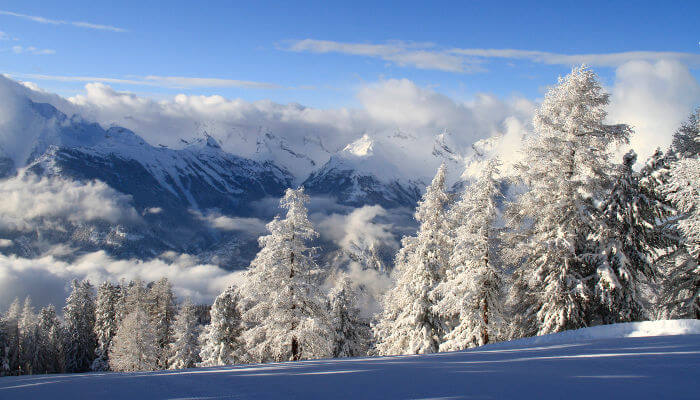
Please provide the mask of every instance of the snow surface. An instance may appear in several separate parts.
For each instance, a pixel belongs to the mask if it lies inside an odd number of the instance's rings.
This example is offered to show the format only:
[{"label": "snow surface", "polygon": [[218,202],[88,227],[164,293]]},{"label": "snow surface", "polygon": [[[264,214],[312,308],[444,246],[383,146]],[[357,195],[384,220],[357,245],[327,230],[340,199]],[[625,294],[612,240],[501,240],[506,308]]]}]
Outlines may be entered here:
[{"label": "snow surface", "polygon": [[466,351],[425,355],[309,361],[141,373],[99,373],[10,377],[0,378],[0,399],[75,399],[82,398],[177,399],[210,398],[225,399],[296,398],[457,399],[461,398],[576,399],[630,398],[635,399],[696,399],[700,390],[700,320],[679,320],[621,324],[596,327],[490,345]]}]

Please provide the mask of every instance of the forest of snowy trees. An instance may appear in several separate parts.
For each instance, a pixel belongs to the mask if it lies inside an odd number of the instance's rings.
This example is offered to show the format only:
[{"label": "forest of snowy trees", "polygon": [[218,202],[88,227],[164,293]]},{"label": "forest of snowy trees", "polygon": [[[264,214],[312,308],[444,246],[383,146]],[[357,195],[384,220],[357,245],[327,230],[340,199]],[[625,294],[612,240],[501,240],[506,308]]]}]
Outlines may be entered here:
[{"label": "forest of snowy trees", "polygon": [[[414,236],[403,238],[391,274],[394,284],[382,300],[382,310],[371,318],[361,315],[359,297],[364,288],[337,267],[317,265],[313,241],[318,235],[308,217],[305,189],[288,189],[280,202],[284,212],[267,225],[269,234],[259,238],[260,250],[239,284],[228,288],[217,297],[207,314],[187,300],[179,305],[166,278],[156,282],[105,282],[95,289],[89,281],[74,281],[61,318],[52,305],[35,312],[28,297],[22,305],[17,299],[0,320],[0,375],[95,371],[134,371],[370,355],[418,354],[465,349],[494,342],[603,324],[654,319],[700,318],[700,109],[676,131],[671,148],[656,153],[635,170],[638,158],[632,150],[619,159],[615,151],[635,133],[628,125],[606,125],[608,98],[591,69],[579,66],[548,91],[533,120],[534,134],[525,144],[515,179],[501,177],[499,159],[490,160],[477,178],[456,195],[446,188],[446,166],[441,166],[414,213],[420,227]],[[382,264],[368,257],[366,269]],[[518,193],[507,197],[507,187]]]}]

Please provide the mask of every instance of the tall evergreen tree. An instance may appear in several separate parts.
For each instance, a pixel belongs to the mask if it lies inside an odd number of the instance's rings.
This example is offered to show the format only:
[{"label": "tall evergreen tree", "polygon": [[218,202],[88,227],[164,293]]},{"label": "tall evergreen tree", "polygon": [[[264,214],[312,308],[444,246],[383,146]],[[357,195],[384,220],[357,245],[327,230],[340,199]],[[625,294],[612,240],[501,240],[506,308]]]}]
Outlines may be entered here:
[{"label": "tall evergreen tree", "polygon": [[113,339],[109,355],[109,365],[111,370],[116,371],[148,371],[158,369],[158,355],[159,351],[155,331],[150,316],[144,311],[143,307],[138,307],[123,318],[120,324],[116,334]]},{"label": "tall evergreen tree", "polygon": [[109,369],[109,349],[113,338],[118,328],[118,309],[120,301],[120,288],[107,281],[101,284],[97,291],[97,296],[95,306],[95,326],[94,330],[97,340],[97,347],[95,353],[96,357],[91,367],[92,371],[105,371]]},{"label": "tall evergreen tree", "polygon": [[247,270],[241,292],[245,300],[245,311],[243,316],[246,326],[244,334],[247,350],[254,361],[280,361],[318,358],[331,356],[332,330],[325,309],[325,297],[318,288],[319,270],[307,242],[318,236],[308,218],[305,205],[309,200],[302,187],[296,190],[288,189],[280,202],[281,207],[287,211],[285,218],[277,217],[266,226],[270,234],[258,239],[261,249]]},{"label": "tall evergreen tree", "polygon": [[174,341],[170,346],[170,350],[169,369],[182,369],[195,367],[201,360],[199,354],[198,337],[199,333],[196,309],[188,298],[182,305],[175,319],[173,330]]},{"label": "tall evergreen tree", "polygon": [[673,264],[666,273],[662,294],[662,302],[668,310],[669,316],[676,318],[693,318],[700,319],[700,155],[680,160],[672,165],[669,182],[664,186],[668,199],[677,209],[679,213],[676,223],[677,228],[681,236],[680,247]]},{"label": "tall evergreen tree", "polygon": [[528,299],[536,303],[523,311],[537,313],[531,317],[521,317],[521,322],[537,324],[517,328],[522,333],[536,331],[543,334],[584,327],[596,320],[592,291],[587,282],[596,274],[596,261],[589,256],[595,251],[595,244],[589,237],[600,225],[602,214],[596,207],[596,202],[604,196],[609,175],[613,165],[610,161],[610,144],[628,141],[630,129],[627,125],[608,125],[604,123],[609,96],[604,93],[593,72],[585,67],[577,67],[567,76],[559,79],[559,84],[548,91],[542,104],[535,114],[533,121],[536,135],[524,147],[525,160],[517,165],[520,178],[528,189],[509,210],[512,226],[520,226],[522,231],[511,237],[519,239],[509,244],[516,249],[519,271],[514,275],[517,279],[513,287],[519,290],[524,288],[535,297]]},{"label": "tall evergreen tree", "polygon": [[83,281],[73,280],[71,284],[72,290],[66,301],[66,305],[63,310],[66,336],[64,351],[65,357],[65,368],[67,372],[85,372],[89,370],[95,357],[97,342],[94,331],[95,317],[95,309],[93,288],[89,281]]},{"label": "tall evergreen tree", "polygon": [[245,348],[242,336],[243,329],[240,308],[240,295],[238,289],[232,285],[216,298],[210,312],[210,323],[206,326],[201,338],[201,346],[200,357],[202,366],[210,366],[229,365],[243,362],[245,358]]},{"label": "tall evergreen tree", "polygon": [[329,311],[332,325],[335,331],[335,334],[332,353],[333,358],[353,357],[366,356],[370,348],[372,340],[372,333],[369,321],[361,316],[361,312],[358,303],[357,291],[347,277],[344,277],[339,279],[336,285],[331,291],[329,297]]},{"label": "tall evergreen tree", "polygon": [[64,360],[63,347],[63,329],[52,304],[41,309],[39,316],[40,358],[40,368],[39,373],[58,373],[63,372],[63,364]]},{"label": "tall evergreen tree", "polygon": [[671,149],[678,158],[690,158],[700,156],[700,106],[690,116],[687,121],[682,124],[675,133],[672,142]]},{"label": "tall evergreen tree", "polygon": [[374,329],[377,351],[382,355],[432,353],[438,350],[444,330],[443,324],[434,307],[438,299],[433,297],[436,285],[443,279],[449,260],[452,244],[450,233],[450,226],[447,216],[447,208],[451,200],[450,196],[445,190],[445,180],[446,168],[443,163],[417,207],[415,218],[421,225],[415,237],[404,238],[395,263],[396,286],[387,293],[383,301],[384,309]]},{"label": "tall evergreen tree", "polygon": [[20,366],[21,374],[36,374],[39,368],[39,361],[40,353],[38,329],[38,320],[30,299],[29,295],[25,300],[21,316],[19,322],[20,346]]},{"label": "tall evergreen tree", "polygon": [[22,312],[22,308],[20,305],[19,299],[16,298],[11,304],[3,319],[7,335],[6,342],[5,359],[3,365],[5,375],[19,375],[21,371],[20,366],[21,344],[21,338],[19,324]]},{"label": "tall evergreen tree", "polygon": [[598,231],[596,238],[600,246],[597,273],[596,293],[601,300],[602,318],[604,323],[639,321],[649,318],[648,306],[650,300],[643,297],[643,286],[656,276],[656,268],[653,263],[657,253],[663,250],[664,245],[657,228],[657,223],[664,215],[664,205],[659,203],[640,186],[639,175],[632,170],[636,160],[636,154],[631,150],[624,156],[623,161],[614,177],[614,183],[609,195],[601,205],[604,215],[603,228]]},{"label": "tall evergreen tree", "polygon": [[149,293],[148,312],[152,319],[156,335],[159,350],[158,363],[160,369],[168,369],[169,350],[170,345],[173,341],[173,325],[176,311],[175,298],[172,290],[172,286],[168,279],[164,277],[151,285]]},{"label": "tall evergreen tree", "polygon": [[491,160],[474,183],[466,187],[461,198],[450,211],[450,219],[455,227],[454,248],[450,258],[450,265],[444,281],[440,283],[436,289],[441,300],[435,305],[435,312],[442,316],[449,328],[444,341],[440,346],[441,351],[459,350],[471,347],[484,345],[497,338],[503,322],[503,281],[498,263],[498,241],[499,231],[496,226],[499,215],[498,204],[503,198],[497,178],[499,160]]}]

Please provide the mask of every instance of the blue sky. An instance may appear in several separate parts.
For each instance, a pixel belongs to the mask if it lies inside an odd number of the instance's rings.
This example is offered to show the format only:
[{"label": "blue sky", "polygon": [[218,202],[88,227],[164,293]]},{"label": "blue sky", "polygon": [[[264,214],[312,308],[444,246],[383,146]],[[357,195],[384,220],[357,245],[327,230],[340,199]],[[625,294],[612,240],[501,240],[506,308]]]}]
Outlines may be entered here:
[{"label": "blue sky", "polygon": [[[584,60],[591,63],[606,84],[613,80],[616,67],[631,59],[675,58],[683,62],[697,79],[700,65],[700,1],[679,1],[671,4],[655,1],[638,1],[630,4],[592,1],[522,2],[390,2],[363,1],[327,2],[207,1],[199,4],[189,1],[147,2],[43,1],[7,0],[0,3],[0,71],[64,95],[79,93],[87,82],[101,80],[118,90],[129,91],[157,98],[168,98],[178,93],[220,95],[248,100],[269,99],[280,103],[294,102],[317,107],[354,106],[357,87],[390,78],[405,78],[459,100],[470,100],[476,92],[487,92],[503,97],[518,95],[533,99],[540,96],[544,87],[569,70],[569,65]],[[587,55],[611,54],[607,58]],[[644,51],[653,53],[619,54]]]}]

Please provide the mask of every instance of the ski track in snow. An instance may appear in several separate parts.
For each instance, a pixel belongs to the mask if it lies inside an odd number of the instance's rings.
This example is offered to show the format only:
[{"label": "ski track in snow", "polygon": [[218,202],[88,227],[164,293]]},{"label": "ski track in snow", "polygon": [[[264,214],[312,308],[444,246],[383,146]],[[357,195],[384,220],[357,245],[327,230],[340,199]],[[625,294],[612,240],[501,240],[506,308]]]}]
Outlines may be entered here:
[{"label": "ski track in snow", "polygon": [[[631,337],[628,327],[591,328],[579,331],[490,345],[468,351],[420,355],[311,361],[207,368],[173,371],[130,373],[100,373],[10,377],[0,378],[0,399],[75,399],[79,398],[178,399],[354,398],[367,399],[565,399],[616,398],[653,399],[659,398],[692,399],[700,392],[700,334],[694,334],[700,327],[700,321],[686,334],[673,336]],[[627,337],[609,337],[616,334]]]}]

